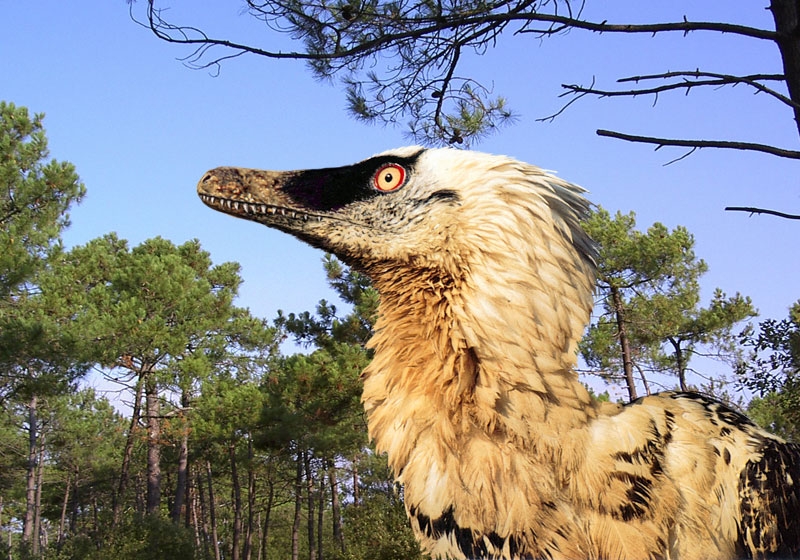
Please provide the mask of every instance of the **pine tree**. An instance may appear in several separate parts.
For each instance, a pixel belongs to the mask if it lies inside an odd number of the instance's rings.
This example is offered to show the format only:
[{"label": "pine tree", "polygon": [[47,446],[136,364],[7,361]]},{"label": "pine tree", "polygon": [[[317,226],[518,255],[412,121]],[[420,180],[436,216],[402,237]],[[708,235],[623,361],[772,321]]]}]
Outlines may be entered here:
[{"label": "pine tree", "polygon": [[707,270],[707,264],[694,254],[694,237],[681,225],[671,231],[660,223],[653,224],[645,233],[636,230],[635,215],[618,213],[613,217],[604,209],[598,209],[585,224],[588,232],[599,244],[598,271],[598,288],[601,298],[601,314],[591,325],[581,345],[582,355],[589,366],[607,378],[621,378],[625,380],[631,401],[638,396],[634,373],[636,369],[647,393],[649,388],[645,371],[676,375],[680,389],[689,390],[687,374],[691,357],[697,353],[702,344],[724,355],[736,355],[734,326],[755,314],[750,299],[737,294],[730,298],[717,289],[709,307],[701,309],[699,279]]},{"label": "pine tree", "polygon": [[202,379],[212,374],[218,364],[224,361],[236,362],[228,350],[260,333],[262,347],[271,345],[272,331],[232,304],[240,283],[238,264],[228,263],[214,266],[197,241],[189,241],[179,246],[160,238],[151,239],[132,249],[114,235],[109,235],[75,248],[63,256],[58,276],[48,276],[48,286],[55,293],[65,294],[84,337],[93,343],[86,348],[87,358],[104,366],[109,377],[126,386],[132,394],[132,412],[114,506],[114,520],[119,523],[129,479],[132,456],[141,420],[145,425],[147,446],[147,485],[146,514],[158,514],[161,504],[163,406],[174,393],[188,403]]}]

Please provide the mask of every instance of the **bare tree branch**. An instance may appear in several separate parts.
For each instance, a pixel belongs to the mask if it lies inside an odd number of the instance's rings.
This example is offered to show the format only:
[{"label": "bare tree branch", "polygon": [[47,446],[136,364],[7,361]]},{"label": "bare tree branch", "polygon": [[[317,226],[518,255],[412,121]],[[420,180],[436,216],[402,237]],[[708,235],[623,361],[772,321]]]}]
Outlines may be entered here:
[{"label": "bare tree branch", "polygon": [[791,159],[800,159],[800,151],[790,150],[762,144],[746,142],[710,140],[694,140],[672,139],[634,135],[600,129],[595,132],[600,136],[614,138],[631,142],[656,144],[658,149],[665,147],[686,147],[694,150],[702,148],[715,148],[730,149],[754,151]]},{"label": "bare tree branch", "polygon": [[753,207],[746,207],[730,206],[725,208],[726,211],[737,211],[748,212],[751,214],[764,214],[773,215],[787,219],[800,220],[800,215],[794,214],[790,214],[778,211],[772,210]]},{"label": "bare tree branch", "polygon": [[[696,70],[692,71],[680,71],[630,77],[618,79],[617,83],[639,82],[658,79],[667,80],[682,77],[681,81],[648,88],[637,88],[626,90],[605,90],[594,88],[594,82],[588,87],[572,84],[562,84],[562,88],[566,89],[562,96],[573,94],[577,96],[592,95],[600,97],[633,97],[641,95],[653,95],[672,90],[685,89],[687,94],[693,88],[705,86],[719,87],[729,85],[733,86],[744,84],[775,98],[793,109],[800,109],[800,103],[796,103],[786,96],[764,85],[761,81],[776,81],[785,83],[785,76],[778,74],[758,74],[742,76],[709,72]],[[563,112],[572,101],[558,112]]]},{"label": "bare tree branch", "polygon": [[611,24],[606,21],[600,22],[592,22],[564,16],[538,13],[534,14],[526,14],[526,21],[548,22],[562,26],[556,29],[538,30],[523,29],[518,33],[554,34],[569,28],[576,28],[601,33],[634,33],[655,34],[667,32],[682,32],[686,34],[695,31],[711,31],[739,35],[752,38],[771,40],[777,40],[777,34],[772,31],[740,25],[716,22],[692,22],[685,19],[681,22],[646,24]]}]

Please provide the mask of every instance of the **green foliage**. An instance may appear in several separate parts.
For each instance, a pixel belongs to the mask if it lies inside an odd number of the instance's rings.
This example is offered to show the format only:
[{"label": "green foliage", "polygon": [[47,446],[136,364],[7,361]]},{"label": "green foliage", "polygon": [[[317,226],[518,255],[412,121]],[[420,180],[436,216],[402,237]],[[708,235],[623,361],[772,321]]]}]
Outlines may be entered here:
[{"label": "green foliage", "polygon": [[238,275],[238,265],[231,263],[213,266],[207,252],[203,251],[197,241],[191,241],[179,246],[160,238],[150,239],[129,251],[125,242],[111,234],[74,249],[63,256],[57,275],[49,276],[46,287],[53,293],[67,293],[85,333],[95,342],[90,349],[96,362],[115,365],[123,355],[139,357],[153,365],[166,363],[170,357],[181,356],[191,344],[196,344],[210,332],[216,332],[232,315],[231,303],[241,281]]},{"label": "green foliage", "polygon": [[72,165],[54,160],[47,162],[48,153],[46,136],[42,124],[42,115],[29,116],[27,109],[0,101],[0,383],[0,399],[18,396],[24,400],[34,394],[54,394],[62,391],[89,366],[74,357],[78,335],[71,322],[70,314],[58,298],[46,301],[40,296],[39,275],[47,266],[51,266],[60,249],[60,233],[69,223],[67,212],[70,206],[81,199],[85,191]]},{"label": "green foliage", "polygon": [[762,397],[754,397],[748,405],[747,412],[751,419],[761,426],[775,434],[789,441],[800,442],[800,392],[795,388],[784,391],[769,392]]},{"label": "green foliage", "polygon": [[342,560],[421,560],[425,557],[420,550],[412,531],[402,502],[397,494],[374,493],[369,495],[358,505],[350,505],[344,509],[345,523],[348,533],[348,546]]},{"label": "green foliage", "polygon": [[372,327],[377,315],[378,295],[367,277],[342,265],[335,257],[326,254],[323,263],[330,285],[346,303],[352,306],[351,312],[343,317],[338,317],[336,308],[323,300],[318,304],[316,316],[308,312],[277,316],[276,326],[293,334],[296,340],[317,349],[308,355],[298,354],[284,358],[273,369],[264,381],[263,386],[267,399],[262,420],[265,426],[263,440],[273,446],[286,448],[290,442],[302,441],[302,447],[313,449],[319,456],[331,458],[338,454],[348,455],[366,443],[363,413],[360,403],[361,385],[359,375],[371,358],[364,346],[372,333]]},{"label": "green foliage", "polygon": [[69,390],[73,382],[88,370],[90,363],[82,357],[79,348],[85,344],[80,329],[73,323],[70,311],[56,298],[45,298],[40,294],[24,295],[18,297],[13,307],[0,312],[0,402],[17,399],[26,400],[33,395],[42,396],[60,394]]},{"label": "green foliage", "polygon": [[761,425],[790,440],[800,441],[800,300],[789,309],[789,317],[780,321],[769,319],[761,322],[757,333],[747,332],[741,336],[741,344],[752,351],[750,355],[741,360],[737,370],[741,384],[761,396],[751,402],[749,410]]},{"label": "green foliage", "polygon": [[128,424],[105,397],[98,397],[93,388],[86,388],[49,400],[47,410],[46,441],[50,465],[59,476],[53,478],[48,486],[50,504],[45,504],[53,518],[60,514],[61,502],[65,491],[73,494],[77,493],[87,500],[93,497],[102,499],[112,494],[114,477],[119,461],[118,454],[124,443],[124,432]]},{"label": "green foliage", "polygon": [[286,358],[264,381],[263,388],[267,400],[262,417],[264,441],[273,447],[287,448],[291,442],[302,442],[302,447],[312,449],[322,457],[332,457],[337,454],[347,455],[366,443],[364,418],[360,403],[361,385],[358,377],[368,361],[365,351],[358,346],[338,343],[331,347],[332,351],[326,349],[318,350],[309,355],[297,354]]},{"label": "green foliage", "polygon": [[110,558],[117,560],[140,560],[145,558],[149,560],[194,560],[201,557],[195,550],[193,533],[189,530],[156,516],[127,518],[122,525],[103,535],[101,548],[93,547],[83,536],[68,540],[60,553],[53,557],[58,560],[106,560]]},{"label": "green foliage", "polygon": [[788,318],[779,321],[771,319],[760,322],[758,333],[745,332],[741,338],[742,345],[753,349],[748,361],[743,361],[740,365],[739,372],[743,377],[743,383],[749,388],[763,394],[783,390],[786,386],[795,384],[800,370],[800,300],[790,309]]}]

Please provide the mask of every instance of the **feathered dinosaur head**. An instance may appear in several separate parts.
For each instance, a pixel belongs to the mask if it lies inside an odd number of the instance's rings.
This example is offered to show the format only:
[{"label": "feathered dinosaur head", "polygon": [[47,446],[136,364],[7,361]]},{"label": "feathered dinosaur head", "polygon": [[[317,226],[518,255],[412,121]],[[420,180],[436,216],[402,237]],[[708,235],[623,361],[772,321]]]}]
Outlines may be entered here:
[{"label": "feathered dinosaur head", "polygon": [[408,147],[389,151],[346,167],[295,171],[275,171],[222,167],[207,172],[198,184],[198,196],[211,208],[290,233],[314,246],[333,253],[352,266],[369,271],[374,265],[398,263],[432,266],[463,265],[466,254],[485,252],[500,241],[502,252],[519,252],[519,244],[532,245],[544,239],[551,246],[554,242],[573,253],[567,258],[590,266],[594,259],[594,246],[578,224],[590,207],[582,195],[583,190],[531,166],[508,158],[469,151]]},{"label": "feathered dinosaur head", "polygon": [[[209,170],[197,185],[201,201],[216,210],[273,227],[338,256],[342,261],[369,274],[385,302],[394,298],[395,306],[405,306],[410,293],[433,289],[463,317],[465,345],[488,350],[494,345],[498,354],[519,353],[519,347],[530,348],[519,356],[519,364],[530,364],[532,353],[541,366],[552,371],[567,368],[574,362],[576,343],[581,337],[593,303],[595,246],[580,226],[590,207],[580,189],[536,167],[506,157],[462,150],[409,147],[388,151],[346,167],[293,171],[271,171],[226,167]],[[508,339],[482,331],[483,327],[508,330]]]}]

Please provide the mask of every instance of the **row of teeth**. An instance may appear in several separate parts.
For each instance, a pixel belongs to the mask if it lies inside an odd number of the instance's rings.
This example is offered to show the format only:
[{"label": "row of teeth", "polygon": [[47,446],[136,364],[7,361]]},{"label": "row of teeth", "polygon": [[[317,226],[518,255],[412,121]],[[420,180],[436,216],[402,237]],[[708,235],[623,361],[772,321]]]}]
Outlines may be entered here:
[{"label": "row of teeth", "polygon": [[[303,221],[309,221],[308,215],[284,208],[260,204],[253,204],[236,201],[205,195],[201,195],[201,199],[208,204],[237,212],[243,212],[247,214],[263,214],[287,216],[293,219],[300,217]],[[317,216],[317,221],[321,221],[322,217]]]}]

